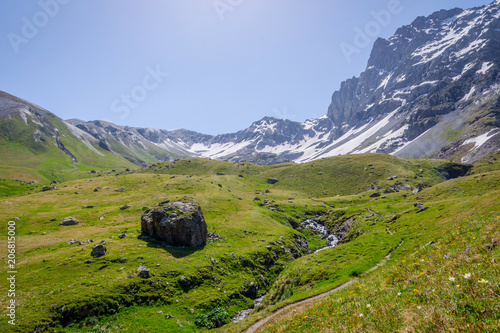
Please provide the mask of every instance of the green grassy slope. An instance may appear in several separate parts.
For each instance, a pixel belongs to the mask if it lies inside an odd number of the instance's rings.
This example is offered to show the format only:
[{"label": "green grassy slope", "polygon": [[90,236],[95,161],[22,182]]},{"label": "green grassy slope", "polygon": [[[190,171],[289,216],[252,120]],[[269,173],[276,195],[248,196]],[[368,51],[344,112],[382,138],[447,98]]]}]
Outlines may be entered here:
[{"label": "green grassy slope", "polygon": [[[266,332],[315,332],[352,331],[387,332],[402,331],[436,331],[461,330],[470,325],[466,332],[491,331],[499,325],[498,306],[499,287],[494,281],[500,280],[500,271],[495,263],[499,250],[486,251],[485,246],[498,238],[500,228],[500,171],[493,171],[476,176],[470,176],[441,183],[427,189],[410,199],[403,199],[400,194],[390,195],[386,198],[362,202],[345,197],[326,202],[336,205],[354,204],[346,212],[369,208],[378,217],[366,218],[365,214],[359,215],[356,221],[358,237],[348,243],[305,257],[300,258],[289,265],[274,284],[259,311],[246,320],[248,324],[285,305],[331,289],[345,282],[358,277],[360,273],[375,265],[402,241],[401,247],[392,253],[390,261],[383,270],[362,278],[359,284],[332,295],[324,301],[291,311],[272,321]],[[429,209],[419,213],[413,202],[421,202]],[[457,286],[446,280],[457,272],[462,275],[457,277]],[[248,325],[244,323],[221,330],[230,331]],[[472,273],[474,277],[464,281],[463,274]],[[491,281],[489,285],[482,284],[482,278]],[[475,297],[485,290],[486,297]],[[417,284],[415,280],[424,280]],[[358,317],[362,313],[367,317]],[[398,217],[394,222],[392,216]],[[422,296],[421,292],[429,293]]]},{"label": "green grassy slope", "polygon": [[[450,174],[467,171],[462,165],[432,160],[406,160],[378,154],[329,158],[302,165],[289,164],[268,166],[197,159],[158,163],[142,169],[99,176],[74,170],[65,175],[69,180],[57,185],[57,190],[45,192],[7,180],[0,181],[0,192],[5,187],[0,216],[4,222],[18,217],[18,328],[7,327],[5,322],[0,322],[0,330],[24,332],[44,328],[49,331],[86,332],[94,331],[129,332],[163,331],[174,332],[207,331],[194,323],[218,306],[231,315],[251,306],[253,298],[267,294],[262,307],[241,323],[226,325],[221,331],[238,332],[254,320],[283,305],[329,289],[360,274],[377,263],[403,240],[401,247],[393,253],[392,260],[401,260],[431,241],[437,242],[460,221],[472,215],[490,219],[499,209],[500,174],[497,170],[478,174],[482,164],[471,170],[471,176],[448,181]],[[205,247],[193,249],[174,248],[140,237],[140,219],[144,207],[151,207],[166,198],[173,199],[186,196],[200,203],[210,232],[216,232],[223,237],[223,241],[210,241]],[[306,236],[312,249],[325,245],[325,241],[300,226],[300,221],[320,214],[330,230],[349,219],[353,221],[346,242],[336,247],[305,256],[298,243],[298,237]],[[69,245],[68,240],[107,240],[108,254],[87,264],[93,244]],[[415,186],[421,184],[425,189],[414,197],[409,189],[384,195],[383,191],[399,182]],[[138,278],[136,269],[143,263],[155,274],[149,279]],[[81,222],[75,226],[59,226],[59,220],[72,214]],[[430,208],[418,214],[414,202],[420,202]],[[265,183],[268,178],[278,178],[276,185]],[[114,260],[124,257],[128,259],[123,264]],[[128,234],[123,240],[117,237],[124,231]],[[0,293],[5,294],[5,284],[0,284]],[[126,204],[132,206],[124,211],[119,208]],[[83,208],[84,205],[97,205],[93,208]],[[381,196],[369,197],[379,191]],[[166,320],[165,314],[174,315]]]},{"label": "green grassy slope", "polygon": [[[45,112],[43,121],[51,127],[41,126],[29,119],[25,123],[19,113],[12,113],[2,117],[0,124],[0,154],[2,161],[0,168],[1,177],[7,179],[18,179],[26,181],[34,181],[63,180],[68,179],[69,172],[78,169],[85,172],[94,169],[129,168],[134,166],[134,164],[107,151],[99,149],[100,155],[91,150],[69,132],[66,126],[55,115]],[[59,132],[61,143],[79,160],[75,163],[71,157],[56,146],[50,128],[55,129]],[[78,174],[71,172],[75,178]],[[82,171],[80,177],[84,176]]]}]

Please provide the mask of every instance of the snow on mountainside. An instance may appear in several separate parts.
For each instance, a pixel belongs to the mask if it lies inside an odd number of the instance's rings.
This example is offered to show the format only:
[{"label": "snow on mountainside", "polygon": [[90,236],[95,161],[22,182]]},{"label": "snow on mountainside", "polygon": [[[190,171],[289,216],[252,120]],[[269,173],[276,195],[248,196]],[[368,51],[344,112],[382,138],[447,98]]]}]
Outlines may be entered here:
[{"label": "snow on mountainside", "polygon": [[[318,158],[344,154],[378,152],[415,157],[433,155],[445,158],[462,158],[468,163],[500,147],[499,112],[500,1],[496,1],[487,6],[467,10],[457,9],[439,11],[428,17],[419,17],[411,24],[398,29],[394,36],[387,40],[379,39],[375,42],[366,70],[358,77],[343,82],[339,91],[334,93],[326,116],[301,123],[271,118],[265,118],[252,124],[248,129],[232,134],[186,140],[182,133],[174,134],[177,139],[177,143],[194,155],[236,161],[247,160],[256,154],[265,153],[275,157],[300,162],[307,162]],[[471,144],[475,137],[488,134],[479,146]]]},{"label": "snow on mountainside", "polygon": [[[391,39],[376,39],[366,70],[359,76],[343,82],[340,89],[333,94],[331,103],[325,116],[302,123],[267,117],[253,123],[249,128],[235,133],[212,136],[185,130],[170,130],[124,127],[101,121],[86,122],[74,119],[64,122],[67,128],[91,150],[98,154],[109,152],[140,165],[152,160],[168,160],[178,156],[202,157],[269,164],[290,161],[302,163],[334,155],[379,152],[405,157],[430,156],[472,162],[484,155],[500,149],[500,0],[489,5],[466,10],[459,9],[443,10],[426,17],[418,17],[412,24],[399,28]],[[13,108],[6,102],[0,101],[0,116]]]}]

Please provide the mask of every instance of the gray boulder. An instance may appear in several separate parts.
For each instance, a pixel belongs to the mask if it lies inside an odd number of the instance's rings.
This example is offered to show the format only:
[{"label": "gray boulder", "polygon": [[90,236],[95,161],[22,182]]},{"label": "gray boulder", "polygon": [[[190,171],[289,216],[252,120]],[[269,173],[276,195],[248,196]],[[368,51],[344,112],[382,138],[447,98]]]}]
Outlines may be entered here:
[{"label": "gray boulder", "polygon": [[171,245],[176,246],[196,247],[206,244],[207,238],[207,226],[201,208],[198,203],[192,202],[173,202],[165,201],[141,217],[141,228],[142,234],[153,237],[157,239],[165,241]]},{"label": "gray boulder", "polygon": [[280,180],[272,178],[268,178],[266,182],[269,184],[275,184]]},{"label": "gray boulder", "polygon": [[66,226],[73,225],[79,224],[78,223],[77,219],[73,216],[68,216],[70,217],[63,218],[60,223],[60,225]]},{"label": "gray boulder", "polygon": [[412,194],[415,195],[417,194],[423,190],[423,186],[422,184],[418,184],[416,188],[413,190]]},{"label": "gray boulder", "polygon": [[107,250],[105,246],[101,244],[98,244],[94,246],[91,252],[91,256],[95,258],[100,257],[106,255],[106,252]]},{"label": "gray boulder", "polygon": [[415,203],[414,206],[415,207],[419,209],[418,212],[422,212],[428,209],[428,207],[426,207],[421,203]]},{"label": "gray boulder", "polygon": [[147,268],[143,265],[141,265],[138,269],[139,276],[143,278],[149,278],[150,273],[150,269]]}]

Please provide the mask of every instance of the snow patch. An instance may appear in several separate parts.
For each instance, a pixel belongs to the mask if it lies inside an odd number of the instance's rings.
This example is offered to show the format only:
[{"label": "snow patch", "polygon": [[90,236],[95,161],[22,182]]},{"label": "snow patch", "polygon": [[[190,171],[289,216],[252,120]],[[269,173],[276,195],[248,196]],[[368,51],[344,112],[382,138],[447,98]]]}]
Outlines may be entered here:
[{"label": "snow patch", "polygon": [[474,138],[469,139],[464,142],[463,145],[467,145],[472,143],[474,144],[474,148],[472,149],[477,149],[479,148],[487,142],[491,137],[492,132],[496,132],[497,130],[498,129],[493,129],[488,132],[482,135],[478,136]]},{"label": "snow patch", "polygon": [[466,101],[472,97],[476,90],[476,88],[474,85],[469,92],[459,101],[461,102]]},{"label": "snow patch", "polygon": [[492,62],[483,62],[481,69],[480,68],[477,72],[476,70],[476,74],[480,74],[484,75],[485,74],[493,67],[494,63]]}]

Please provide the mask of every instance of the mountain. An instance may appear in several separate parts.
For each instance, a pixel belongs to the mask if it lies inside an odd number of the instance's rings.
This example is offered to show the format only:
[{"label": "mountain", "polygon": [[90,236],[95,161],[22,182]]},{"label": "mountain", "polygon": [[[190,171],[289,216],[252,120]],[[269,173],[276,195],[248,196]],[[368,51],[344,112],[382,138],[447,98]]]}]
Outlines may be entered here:
[{"label": "mountain", "polygon": [[388,40],[379,38],[375,43],[366,69],[360,76],[343,82],[340,89],[333,94],[331,103],[325,116],[302,123],[267,117],[255,122],[248,128],[236,133],[213,136],[182,130],[171,131],[144,129],[134,129],[145,138],[160,147],[182,155],[197,156],[235,161],[258,161],[264,164],[291,161],[302,163],[320,158],[344,154],[379,152],[404,157],[429,156],[471,162],[500,148],[500,132],[499,128],[500,94],[499,56],[500,52],[500,1],[496,1],[487,6],[465,10],[459,9],[443,10],[426,17],[418,17],[412,24],[402,27]]},{"label": "mountain", "polygon": [[[402,27],[389,40],[379,38],[375,43],[366,69],[360,76],[343,82],[340,89],[333,94],[326,116],[301,123],[271,118],[264,118],[240,132],[212,137],[181,133],[173,133],[163,142],[168,145],[176,144],[195,155],[236,161],[247,160],[257,153],[276,154],[275,157],[300,162],[341,154],[380,152],[406,157],[417,157],[428,155],[443,158],[460,159],[464,162],[471,162],[486,154],[498,150],[500,146],[499,124],[500,90],[499,62],[500,46],[500,1],[496,1],[487,6],[465,10],[459,9],[443,10],[426,17],[418,17],[412,24]],[[158,144],[164,143],[152,140]]]},{"label": "mountain", "polygon": [[39,180],[61,178],[64,171],[78,169],[89,171],[95,168],[127,168],[136,165],[152,163],[158,160],[169,160],[178,157],[148,141],[138,134],[134,136],[131,130],[126,128],[122,129],[112,124],[100,122],[110,133],[114,131],[116,140],[108,135],[103,139],[91,132],[89,125],[80,130],[78,122],[71,123],[63,120],[50,112],[34,104],[0,91],[0,154],[2,158],[0,169],[3,175],[9,178],[25,178],[28,174],[31,178]]},{"label": "mountain", "polygon": [[[22,128],[21,118],[28,126],[27,118],[32,119],[30,130],[23,129],[22,142],[31,149],[34,144],[40,146],[40,138],[45,138],[44,145],[50,143],[74,161],[79,159],[77,151],[94,158],[103,155],[139,165],[172,159],[179,156],[202,157],[240,162],[247,161],[263,164],[272,164],[291,161],[300,163],[337,155],[378,152],[403,157],[434,157],[470,163],[485,155],[500,150],[500,0],[486,6],[465,10],[459,9],[443,10],[426,17],[419,17],[409,25],[399,28],[391,39],[376,39],[365,72],[342,83],[340,89],[334,93],[326,115],[300,123],[284,119],[267,117],[255,122],[246,129],[235,133],[212,136],[185,130],[168,130],[117,126],[105,121],[57,120],[58,125],[46,125],[38,115],[52,115],[47,111],[5,93],[1,95],[0,114],[17,115],[17,127]],[[65,129],[66,139],[72,138],[80,148],[69,147],[56,129]],[[2,125],[2,137],[8,136],[8,129]],[[9,136],[10,140],[20,143],[20,139]]]},{"label": "mountain", "polygon": [[457,9],[439,11],[428,17],[419,17],[411,24],[398,29],[391,39],[379,39],[375,42],[366,70],[359,76],[343,82],[340,89],[334,93],[326,116],[301,123],[269,118],[264,118],[245,130],[235,134],[218,136],[202,143],[184,146],[193,153],[208,157],[243,160],[255,152],[273,153],[299,163],[333,155],[372,152],[380,152],[406,157],[416,157],[431,155],[442,158],[460,159],[464,162],[471,162],[500,148],[499,113],[500,102],[499,98],[500,86],[499,66],[500,42],[500,1],[496,1],[487,6],[467,10]]}]

